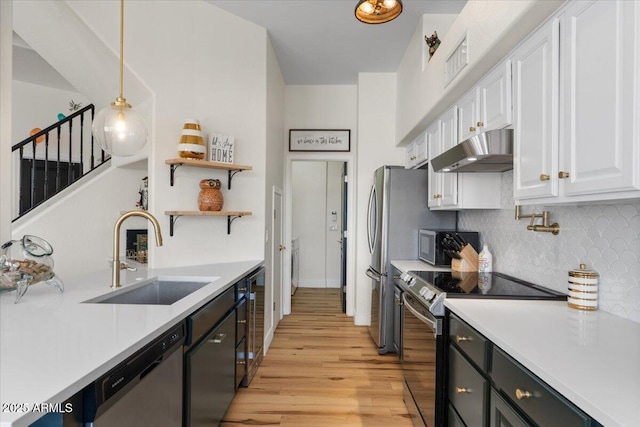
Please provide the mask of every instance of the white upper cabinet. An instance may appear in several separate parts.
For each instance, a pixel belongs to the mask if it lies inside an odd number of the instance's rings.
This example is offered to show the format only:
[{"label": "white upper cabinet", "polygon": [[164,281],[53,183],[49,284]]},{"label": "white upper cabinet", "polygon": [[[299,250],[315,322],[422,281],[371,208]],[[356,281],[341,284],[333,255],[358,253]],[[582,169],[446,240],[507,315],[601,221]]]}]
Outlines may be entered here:
[{"label": "white upper cabinet", "polygon": [[500,64],[481,80],[478,85],[461,98],[458,102],[458,140],[463,141],[486,130],[499,129],[509,126],[512,122],[511,64],[509,59]]},{"label": "white upper cabinet", "polygon": [[[458,135],[457,116],[457,107],[453,106],[440,117],[441,127],[441,150],[439,150],[438,155],[451,148],[457,144],[459,140]],[[439,207],[453,207],[457,205],[458,201],[458,173],[440,173],[440,187],[438,192],[440,201]]]},{"label": "white upper cabinet", "polygon": [[640,197],[640,129],[638,107],[640,100],[640,30],[640,2],[621,0],[570,1],[565,8],[518,47],[512,57],[514,69],[514,127],[515,131],[514,194],[517,203],[570,203]]},{"label": "white upper cabinet", "polygon": [[512,55],[513,69],[514,137],[514,195],[516,199],[524,198],[554,196],[558,195],[558,184],[557,175],[558,141],[557,111],[558,97],[558,33],[559,25],[558,20],[551,20],[532,35]]},{"label": "white upper cabinet", "polygon": [[489,73],[479,84],[480,100],[480,119],[476,123],[477,130],[480,131],[498,129],[504,128],[512,124],[512,64],[510,60],[506,60]]},{"label": "white upper cabinet", "polygon": [[414,146],[415,166],[418,167],[422,165],[427,159],[427,149],[425,135],[421,134],[414,142]]},{"label": "white upper cabinet", "polygon": [[574,196],[606,192],[614,192],[640,189],[640,184],[639,103],[640,70],[638,66],[640,47],[638,32],[640,3],[636,1],[618,0],[603,0],[599,1],[581,1],[570,4],[562,16],[561,25],[562,54],[561,61],[561,145],[559,170],[563,195]]},{"label": "white upper cabinet", "polygon": [[413,142],[406,146],[405,151],[405,169],[410,169],[411,167],[412,169],[415,164],[415,143]]},{"label": "white upper cabinet", "polygon": [[480,90],[477,86],[461,98],[458,102],[458,128],[459,142],[463,141],[477,134],[478,130],[477,124],[480,122]]},{"label": "white upper cabinet", "polygon": [[[428,208],[436,208],[440,206],[440,194],[442,185],[441,180],[444,174],[434,172],[430,164],[428,167]],[[441,121],[438,119],[427,128],[425,134],[425,140],[427,144],[429,156],[430,159],[441,153],[441,146],[442,142],[441,135]]]},{"label": "white upper cabinet", "polygon": [[421,167],[426,161],[427,159],[427,146],[425,136],[424,134],[420,134],[414,141],[405,148],[405,169]]}]

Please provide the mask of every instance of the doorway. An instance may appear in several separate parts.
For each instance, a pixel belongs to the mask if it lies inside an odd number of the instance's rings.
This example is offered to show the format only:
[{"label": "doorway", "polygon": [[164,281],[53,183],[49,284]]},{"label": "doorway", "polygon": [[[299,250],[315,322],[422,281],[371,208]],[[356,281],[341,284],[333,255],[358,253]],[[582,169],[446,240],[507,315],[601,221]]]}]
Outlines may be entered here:
[{"label": "doorway", "polygon": [[282,294],[283,284],[282,276],[286,248],[283,243],[283,194],[281,189],[274,186],[272,190],[272,203],[273,207],[272,228],[272,272],[271,301],[273,301],[273,311],[271,315],[271,323],[266,323],[272,326],[271,335],[274,331],[282,317]]},{"label": "doorway", "polygon": [[293,161],[291,165],[291,241],[296,243],[296,265],[292,267],[292,292],[297,288],[338,288],[340,297],[334,303],[346,312],[346,275],[347,255],[345,233],[347,218],[347,197],[345,193],[345,186],[347,163],[343,161],[307,160],[309,161]]}]

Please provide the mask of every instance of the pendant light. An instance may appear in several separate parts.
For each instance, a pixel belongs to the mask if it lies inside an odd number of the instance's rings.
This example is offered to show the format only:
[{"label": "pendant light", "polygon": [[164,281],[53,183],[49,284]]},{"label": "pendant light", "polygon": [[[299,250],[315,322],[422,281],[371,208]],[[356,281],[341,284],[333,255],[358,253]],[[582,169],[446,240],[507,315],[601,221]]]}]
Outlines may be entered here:
[{"label": "pendant light", "polygon": [[120,60],[119,95],[111,105],[101,110],[93,120],[92,133],[103,150],[114,156],[131,156],[143,148],[146,143],[148,134],[145,122],[141,115],[132,109],[131,105],[127,103],[123,95],[123,49],[124,27],[124,0],[120,1]]},{"label": "pendant light", "polygon": [[359,0],[355,10],[355,17],[362,22],[369,24],[379,24],[388,22],[399,16],[403,9],[402,0]]}]

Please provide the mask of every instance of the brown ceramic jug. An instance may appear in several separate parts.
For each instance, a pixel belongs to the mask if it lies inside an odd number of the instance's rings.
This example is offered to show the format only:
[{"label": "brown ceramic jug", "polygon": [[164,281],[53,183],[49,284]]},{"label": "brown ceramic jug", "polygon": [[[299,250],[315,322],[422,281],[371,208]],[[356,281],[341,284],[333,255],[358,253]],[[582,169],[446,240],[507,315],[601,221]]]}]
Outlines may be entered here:
[{"label": "brown ceramic jug", "polygon": [[205,179],[200,181],[200,186],[201,190],[198,197],[199,211],[221,211],[223,206],[223,196],[220,190],[221,184],[220,180],[216,179]]}]

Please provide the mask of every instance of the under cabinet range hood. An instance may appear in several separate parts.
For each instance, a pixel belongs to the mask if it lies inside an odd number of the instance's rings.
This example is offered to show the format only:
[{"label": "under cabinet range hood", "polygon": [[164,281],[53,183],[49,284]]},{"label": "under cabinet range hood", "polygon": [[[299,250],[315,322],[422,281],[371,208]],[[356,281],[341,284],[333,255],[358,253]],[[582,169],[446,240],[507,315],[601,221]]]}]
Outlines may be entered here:
[{"label": "under cabinet range hood", "polygon": [[503,129],[501,130],[491,130],[474,136],[458,144],[430,161],[435,172],[502,172],[513,169],[513,129]]}]

